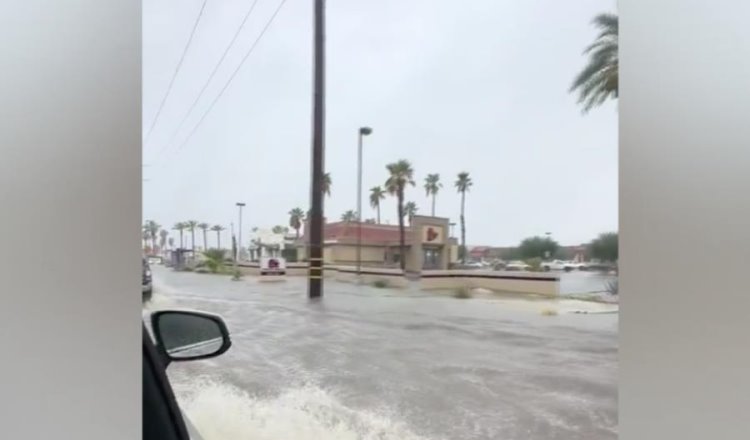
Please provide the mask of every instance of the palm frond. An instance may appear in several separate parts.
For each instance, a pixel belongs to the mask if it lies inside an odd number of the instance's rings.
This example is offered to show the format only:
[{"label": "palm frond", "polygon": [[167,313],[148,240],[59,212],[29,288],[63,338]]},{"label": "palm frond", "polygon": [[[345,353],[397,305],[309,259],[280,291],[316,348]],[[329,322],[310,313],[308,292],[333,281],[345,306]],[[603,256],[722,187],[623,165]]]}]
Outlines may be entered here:
[{"label": "palm frond", "polygon": [[618,79],[619,61],[618,57],[619,49],[618,44],[619,24],[617,14],[599,14],[592,20],[592,24],[601,30],[593,43],[586,47],[583,53],[588,56],[588,63],[584,68],[574,79],[569,89],[570,93],[578,91],[578,103],[582,105],[582,111],[585,113],[602,104],[608,99],[617,99],[619,83]]}]

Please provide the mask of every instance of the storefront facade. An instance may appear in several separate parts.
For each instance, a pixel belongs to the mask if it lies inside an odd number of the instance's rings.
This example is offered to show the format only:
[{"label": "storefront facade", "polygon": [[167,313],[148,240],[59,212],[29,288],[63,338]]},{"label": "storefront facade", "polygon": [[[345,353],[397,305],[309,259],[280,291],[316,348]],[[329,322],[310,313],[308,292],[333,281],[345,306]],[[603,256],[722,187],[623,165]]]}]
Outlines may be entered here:
[{"label": "storefront facade", "polygon": [[[414,216],[405,230],[405,259],[407,272],[418,273],[424,270],[446,270],[457,259],[457,240],[449,236],[449,220],[445,218],[422,216]],[[361,267],[389,267],[396,268],[400,266],[401,254],[399,229],[397,225],[389,225],[361,223]],[[358,222],[337,222],[325,224],[323,257],[325,264],[346,266],[357,265],[357,255],[359,226]],[[299,260],[306,260],[307,237],[303,237],[298,250]]]}]

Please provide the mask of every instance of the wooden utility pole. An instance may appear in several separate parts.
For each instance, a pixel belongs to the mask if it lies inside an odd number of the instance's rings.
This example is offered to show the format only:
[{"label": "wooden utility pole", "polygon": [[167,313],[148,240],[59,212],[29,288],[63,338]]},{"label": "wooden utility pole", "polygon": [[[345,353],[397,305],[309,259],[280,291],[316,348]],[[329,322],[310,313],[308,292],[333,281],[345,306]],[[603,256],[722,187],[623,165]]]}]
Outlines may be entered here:
[{"label": "wooden utility pole", "polygon": [[325,5],[324,0],[314,0],[314,81],[313,104],[312,166],[311,179],[311,203],[309,243],[308,295],[310,299],[320,298],[323,293],[323,190],[324,164],[325,98],[325,68],[324,21]]}]

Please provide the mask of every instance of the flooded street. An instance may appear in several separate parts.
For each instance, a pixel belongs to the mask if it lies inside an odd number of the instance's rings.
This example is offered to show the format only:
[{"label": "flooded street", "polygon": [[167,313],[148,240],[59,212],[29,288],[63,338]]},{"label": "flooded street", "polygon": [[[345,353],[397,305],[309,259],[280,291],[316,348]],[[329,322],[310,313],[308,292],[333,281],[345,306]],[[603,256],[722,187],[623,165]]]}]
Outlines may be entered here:
[{"label": "flooded street", "polygon": [[403,439],[604,440],[617,438],[617,314],[544,316],[540,313],[484,297],[465,300],[414,290],[391,290],[326,281],[324,301],[312,303],[306,299],[306,279],[293,277],[279,282],[261,282],[251,277],[233,283],[228,277],[174,272],[162,267],[154,267],[156,291],[149,308],[186,307],[222,314],[231,330],[234,346],[220,358],[201,362],[171,365],[169,373],[185,411],[207,440],[232,439]]}]

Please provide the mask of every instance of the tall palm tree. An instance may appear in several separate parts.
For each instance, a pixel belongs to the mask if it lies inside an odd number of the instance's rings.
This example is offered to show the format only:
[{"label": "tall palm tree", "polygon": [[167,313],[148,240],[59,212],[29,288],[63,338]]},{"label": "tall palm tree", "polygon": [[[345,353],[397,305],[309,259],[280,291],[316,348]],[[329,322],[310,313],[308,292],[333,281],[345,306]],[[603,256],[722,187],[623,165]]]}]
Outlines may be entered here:
[{"label": "tall palm tree", "polygon": [[160,247],[163,252],[166,247],[168,234],[170,233],[166,230],[162,228],[159,233],[160,237]]},{"label": "tall palm tree", "polygon": [[194,220],[190,220],[186,222],[185,223],[186,229],[188,229],[191,233],[191,250],[195,250],[195,230],[199,223],[198,221]]},{"label": "tall palm tree", "polygon": [[424,186],[426,193],[428,197],[432,197],[431,215],[434,217],[435,215],[435,204],[436,196],[439,191],[443,186],[440,180],[439,174],[428,174],[425,180]]},{"label": "tall palm tree", "polygon": [[593,24],[600,31],[594,43],[588,46],[583,53],[588,56],[588,63],[580,73],[575,78],[570,88],[570,92],[578,91],[579,97],[577,102],[583,106],[583,112],[586,113],[594,107],[602,104],[608,99],[618,99],[618,68],[619,64],[618,47],[618,39],[619,27],[617,14],[605,13],[596,16],[593,20]]},{"label": "tall palm tree", "polygon": [[147,220],[144,225],[144,229],[147,233],[152,244],[152,252],[156,247],[156,242],[161,225],[152,220]]},{"label": "tall palm tree", "polygon": [[412,224],[412,220],[413,218],[416,214],[418,210],[418,208],[415,202],[409,201],[411,202],[407,202],[404,206],[404,215],[408,218],[410,226]]},{"label": "tall palm tree", "polygon": [[322,185],[323,185],[322,190],[325,195],[330,196],[331,192],[331,188],[332,182],[331,177],[329,172],[325,172],[327,173],[324,173]]},{"label": "tall palm tree", "polygon": [[347,210],[349,211],[344,212],[341,217],[341,220],[348,223],[348,222],[352,222],[357,220],[357,215],[356,211],[352,210]]},{"label": "tall palm tree", "polygon": [[413,177],[414,172],[410,163],[406,160],[402,160],[386,165],[386,167],[390,175],[385,184],[385,187],[389,194],[397,196],[397,215],[399,224],[400,238],[400,265],[402,270],[405,270],[405,248],[404,207],[404,193],[406,186],[410,185],[414,187],[415,183]]},{"label": "tall palm tree", "polygon": [[203,234],[203,243],[204,245],[203,250],[206,251],[208,250],[207,239],[207,232],[210,226],[210,225],[204,222],[197,224],[198,228],[202,230]]},{"label": "tall palm tree", "polygon": [[223,226],[219,225],[214,225],[210,230],[216,232],[217,238],[217,249],[221,249],[220,240],[220,233],[226,229]]},{"label": "tall palm tree", "polygon": [[377,210],[377,222],[379,225],[381,221],[380,210],[381,201],[386,198],[386,191],[380,186],[376,186],[370,189],[370,205]]},{"label": "tall palm tree", "polygon": [[461,233],[461,257],[462,263],[466,263],[466,247],[465,224],[465,199],[466,193],[473,184],[473,182],[468,172],[460,172],[454,186],[461,195],[461,209],[460,213]]},{"label": "tall palm tree", "polygon": [[184,245],[183,234],[184,230],[188,228],[187,227],[186,223],[182,222],[178,222],[173,226],[173,230],[175,230],[179,231],[180,237],[180,248],[184,250]]},{"label": "tall palm tree", "polygon": [[289,222],[289,226],[295,230],[295,238],[299,240],[299,232],[305,219],[305,215],[304,211],[300,208],[293,208],[289,213],[290,217]]}]

